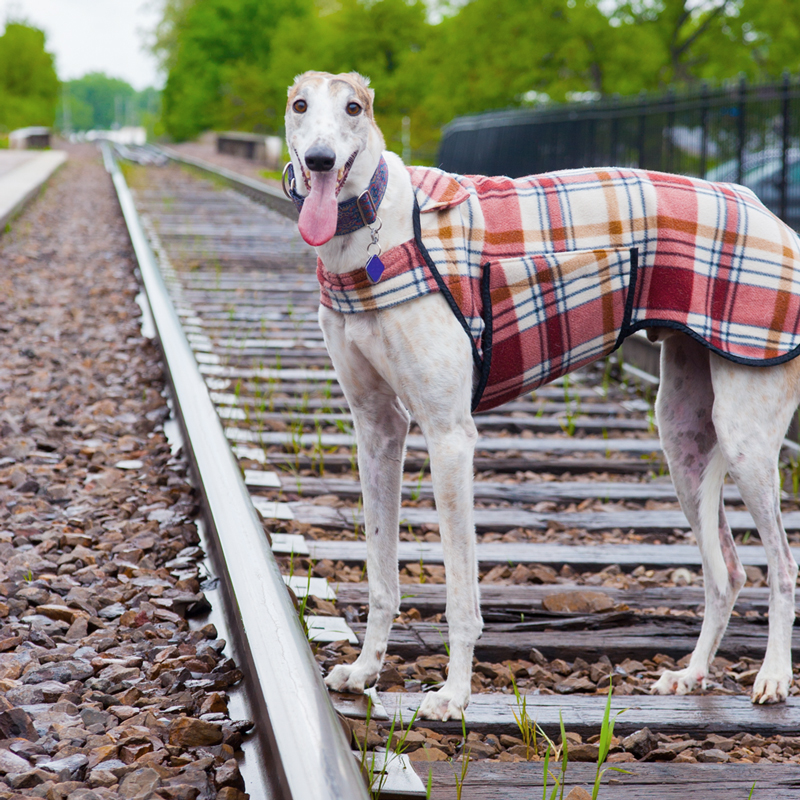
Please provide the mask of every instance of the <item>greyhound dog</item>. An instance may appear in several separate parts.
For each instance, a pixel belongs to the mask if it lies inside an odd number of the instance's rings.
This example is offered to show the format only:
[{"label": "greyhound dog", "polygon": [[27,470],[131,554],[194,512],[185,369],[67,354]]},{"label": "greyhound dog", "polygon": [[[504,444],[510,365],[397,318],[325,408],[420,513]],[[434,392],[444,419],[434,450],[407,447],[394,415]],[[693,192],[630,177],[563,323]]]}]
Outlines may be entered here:
[{"label": "greyhound dog", "polygon": [[[495,344],[491,371],[502,385],[507,360],[499,317],[486,317],[487,304],[501,303],[520,289],[497,289],[494,263],[481,275],[483,255],[491,240],[508,256],[496,263],[528,269],[527,294],[536,293],[557,271],[573,278],[575,302],[564,302],[565,313],[582,306],[581,298],[596,282],[611,287],[589,319],[561,327],[560,337],[573,337],[599,319],[619,317],[609,334],[592,334],[581,356],[559,362],[557,375],[610,352],[628,332],[645,327],[662,340],[660,385],[656,405],[658,427],[679,500],[701,549],[705,588],[705,613],[700,636],[686,669],[664,671],[651,690],[659,694],[686,693],[703,684],[745,577],[722,507],[722,485],[727,472],[735,479],[767,552],[770,591],[769,636],[765,659],[752,688],[753,703],[785,701],[792,679],[791,642],[797,569],[781,522],[778,453],[800,395],[799,340],[771,331],[785,345],[768,345],[760,362],[748,357],[749,333],[735,344],[736,331],[753,331],[751,323],[711,321],[727,338],[723,343],[692,330],[692,308],[681,322],[666,307],[687,275],[677,267],[690,263],[689,286],[708,268],[693,260],[709,240],[708,260],[720,261],[728,247],[740,264],[755,246],[779,262],[777,282],[791,288],[780,318],[798,334],[794,266],[800,257],[800,242],[744,188],[631,170],[555,173],[518,180],[455,176],[430,169],[405,167],[400,158],[388,151],[373,116],[373,91],[361,75],[307,72],[289,88],[285,120],[290,157],[288,193],[299,208],[299,232],[316,249],[322,296],[319,319],[329,353],[353,417],[364,503],[370,614],[361,653],[353,664],[336,666],[325,680],[336,691],[361,692],[377,680],[400,599],[397,548],[405,441],[411,412],[427,442],[446,569],[450,664],[444,686],[427,694],[418,714],[429,719],[461,718],[470,698],[473,650],[482,629],[473,518],[472,459],[478,433],[472,416],[477,390],[487,386],[488,328],[494,328]],[[599,206],[642,203],[637,223],[597,221],[597,193],[566,215],[567,203],[590,184],[603,193]],[[452,231],[480,212],[475,187],[486,186],[501,210],[485,213],[480,247],[473,247],[476,225],[459,239]],[[519,191],[535,196],[551,222],[531,234],[512,195]],[[477,312],[456,307],[468,293],[457,273],[477,250],[475,273]],[[719,234],[719,217],[705,210],[711,202],[723,202],[729,225],[765,232],[763,236]],[[517,394],[554,376],[539,376],[513,385]],[[457,224],[441,216],[457,202],[463,211]],[[656,310],[642,311],[633,301],[647,293]],[[682,221],[690,204],[696,217],[690,225]],[[750,314],[760,300],[732,312]],[[411,265],[397,266],[404,247]],[[491,402],[509,399],[505,388]],[[475,347],[482,334],[483,358]],[[517,299],[516,315],[528,298]],[[601,246],[598,231],[611,242]]]}]

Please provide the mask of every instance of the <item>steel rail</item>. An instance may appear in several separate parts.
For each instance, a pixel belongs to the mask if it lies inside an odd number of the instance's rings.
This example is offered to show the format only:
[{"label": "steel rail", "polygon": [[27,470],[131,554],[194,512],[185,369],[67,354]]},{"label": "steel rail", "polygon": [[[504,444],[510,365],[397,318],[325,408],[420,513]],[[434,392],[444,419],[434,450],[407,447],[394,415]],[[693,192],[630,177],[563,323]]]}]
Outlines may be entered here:
[{"label": "steel rail", "polygon": [[213,551],[211,555],[220,578],[250,700],[256,716],[256,731],[261,738],[265,772],[276,799],[284,800],[367,800],[368,793],[321,679],[320,673],[221,425],[145,235],[129,189],[108,143],[102,145],[106,168],[111,174],[136,256],[164,358],[176,408],[204,509]]},{"label": "steel rail", "polygon": [[234,188],[282,215],[296,221],[298,217],[298,213],[294,205],[282,192],[263,182],[239,174],[220,166],[212,164],[201,159],[179,153],[171,148],[163,146],[155,147],[154,149],[175,161],[194,167],[224,180]]}]

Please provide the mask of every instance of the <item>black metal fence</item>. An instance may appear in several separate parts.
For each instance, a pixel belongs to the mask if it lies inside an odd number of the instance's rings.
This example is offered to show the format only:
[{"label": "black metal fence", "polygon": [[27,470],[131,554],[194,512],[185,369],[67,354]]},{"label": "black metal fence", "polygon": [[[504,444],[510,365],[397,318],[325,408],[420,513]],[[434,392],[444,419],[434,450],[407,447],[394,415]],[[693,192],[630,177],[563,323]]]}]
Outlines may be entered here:
[{"label": "black metal fence", "polygon": [[444,129],[438,162],[443,169],[457,173],[519,176],[561,169],[606,166],[638,167],[743,184],[751,188],[771,210],[795,228],[800,228],[800,83],[786,75],[780,83],[750,84],[743,80],[716,89],[702,86],[680,92],[620,98],[599,102],[555,105],[537,109],[518,109],[457,118]]}]

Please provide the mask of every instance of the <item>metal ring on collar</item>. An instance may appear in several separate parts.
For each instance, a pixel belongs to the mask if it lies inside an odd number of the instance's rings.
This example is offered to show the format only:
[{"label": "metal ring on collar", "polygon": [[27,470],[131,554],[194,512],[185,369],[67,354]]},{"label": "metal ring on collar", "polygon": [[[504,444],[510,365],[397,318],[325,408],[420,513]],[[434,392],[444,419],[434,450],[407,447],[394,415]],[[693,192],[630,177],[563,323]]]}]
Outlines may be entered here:
[{"label": "metal ring on collar", "polygon": [[[286,182],[287,174],[292,166],[291,159],[285,166],[283,170],[282,177],[282,188],[284,193],[288,199],[293,200],[292,196],[287,188]],[[295,179],[293,174],[290,183],[290,189],[293,193],[295,190]]]}]

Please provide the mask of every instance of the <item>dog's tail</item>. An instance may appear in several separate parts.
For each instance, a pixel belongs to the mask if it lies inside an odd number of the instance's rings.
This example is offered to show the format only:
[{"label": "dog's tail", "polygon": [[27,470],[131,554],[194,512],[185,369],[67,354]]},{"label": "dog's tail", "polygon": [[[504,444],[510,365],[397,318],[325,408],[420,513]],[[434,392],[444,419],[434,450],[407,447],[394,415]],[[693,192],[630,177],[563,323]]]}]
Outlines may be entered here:
[{"label": "dog's tail", "polygon": [[[731,564],[726,559],[720,539],[720,529],[724,522],[721,501],[721,492],[728,469],[726,460],[719,446],[715,445],[711,453],[709,461],[704,471],[698,495],[698,506],[700,530],[699,546],[705,554],[712,574],[704,576],[706,580],[712,579],[717,588],[724,590],[729,582]],[[735,552],[727,554],[729,558],[737,559]]]}]

